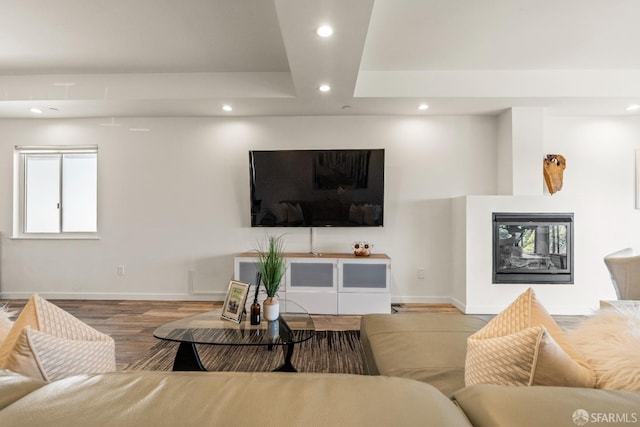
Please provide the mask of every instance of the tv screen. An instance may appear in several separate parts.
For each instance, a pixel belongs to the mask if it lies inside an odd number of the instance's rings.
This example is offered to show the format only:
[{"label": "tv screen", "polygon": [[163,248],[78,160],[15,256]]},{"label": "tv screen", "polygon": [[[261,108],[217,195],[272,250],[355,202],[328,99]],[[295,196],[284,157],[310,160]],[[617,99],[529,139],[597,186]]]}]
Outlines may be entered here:
[{"label": "tv screen", "polygon": [[383,225],[384,203],[384,149],[354,149],[350,150],[297,150],[249,151],[250,169],[251,227],[321,227],[325,226],[346,227],[378,227]]}]

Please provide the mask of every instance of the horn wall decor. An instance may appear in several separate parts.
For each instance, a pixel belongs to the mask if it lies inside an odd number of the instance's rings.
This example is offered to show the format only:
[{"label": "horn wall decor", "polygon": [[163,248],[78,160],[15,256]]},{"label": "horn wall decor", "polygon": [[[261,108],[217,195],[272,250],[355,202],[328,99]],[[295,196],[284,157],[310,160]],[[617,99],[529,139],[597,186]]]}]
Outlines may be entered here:
[{"label": "horn wall decor", "polygon": [[546,185],[550,194],[553,194],[562,189],[563,183],[563,173],[566,167],[566,160],[562,155],[556,154],[548,154],[543,161],[543,172]]}]

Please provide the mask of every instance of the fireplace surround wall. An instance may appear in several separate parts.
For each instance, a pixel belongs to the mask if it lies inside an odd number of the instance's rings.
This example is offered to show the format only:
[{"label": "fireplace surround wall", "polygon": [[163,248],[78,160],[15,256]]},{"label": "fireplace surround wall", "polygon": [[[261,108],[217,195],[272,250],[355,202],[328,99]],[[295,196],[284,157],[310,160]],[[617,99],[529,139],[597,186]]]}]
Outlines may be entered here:
[{"label": "fireplace surround wall", "polygon": [[573,255],[573,213],[493,213],[493,284],[506,283],[557,284],[573,284],[574,280]]}]

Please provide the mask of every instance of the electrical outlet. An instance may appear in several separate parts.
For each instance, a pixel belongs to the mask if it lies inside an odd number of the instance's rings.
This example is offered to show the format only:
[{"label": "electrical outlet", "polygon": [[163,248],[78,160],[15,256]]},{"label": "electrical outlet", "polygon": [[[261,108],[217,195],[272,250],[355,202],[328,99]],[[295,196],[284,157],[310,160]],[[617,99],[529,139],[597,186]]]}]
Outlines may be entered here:
[{"label": "electrical outlet", "polygon": [[117,274],[120,276],[124,276],[125,274],[125,266],[123,265],[118,265],[117,270]]},{"label": "electrical outlet", "polygon": [[417,278],[420,279],[425,279],[425,268],[423,267],[418,267],[417,270]]}]

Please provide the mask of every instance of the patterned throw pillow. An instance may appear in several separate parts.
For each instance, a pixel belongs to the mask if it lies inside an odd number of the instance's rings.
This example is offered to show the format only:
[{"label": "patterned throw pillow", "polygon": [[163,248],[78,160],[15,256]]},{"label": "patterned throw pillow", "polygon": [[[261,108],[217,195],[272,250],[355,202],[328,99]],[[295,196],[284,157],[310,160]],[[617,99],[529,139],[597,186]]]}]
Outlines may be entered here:
[{"label": "patterned throw pillow", "polygon": [[542,305],[538,302],[532,289],[529,288],[501,313],[494,318],[483,328],[468,338],[465,368],[465,382],[467,386],[479,383],[507,385],[541,385],[593,387],[595,383],[595,376],[585,360],[568,341],[564,333]]}]

